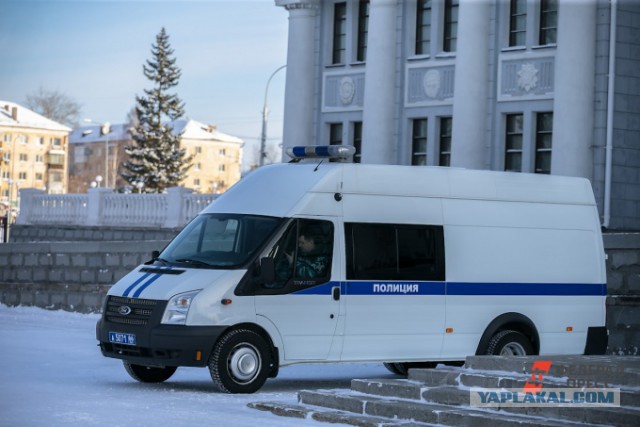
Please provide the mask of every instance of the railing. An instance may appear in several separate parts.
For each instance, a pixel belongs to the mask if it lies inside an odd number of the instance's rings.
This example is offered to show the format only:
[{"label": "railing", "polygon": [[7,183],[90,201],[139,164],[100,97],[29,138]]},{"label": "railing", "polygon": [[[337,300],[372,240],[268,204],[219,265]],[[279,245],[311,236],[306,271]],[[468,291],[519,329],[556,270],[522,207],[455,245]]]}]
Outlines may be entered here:
[{"label": "railing", "polygon": [[218,197],[214,194],[194,194],[182,187],[168,188],[167,194],[119,194],[103,188],[90,189],[88,194],[47,195],[43,191],[34,189],[20,189],[20,212],[16,223],[22,225],[48,225],[117,226],[151,228],[173,228],[183,226]]}]

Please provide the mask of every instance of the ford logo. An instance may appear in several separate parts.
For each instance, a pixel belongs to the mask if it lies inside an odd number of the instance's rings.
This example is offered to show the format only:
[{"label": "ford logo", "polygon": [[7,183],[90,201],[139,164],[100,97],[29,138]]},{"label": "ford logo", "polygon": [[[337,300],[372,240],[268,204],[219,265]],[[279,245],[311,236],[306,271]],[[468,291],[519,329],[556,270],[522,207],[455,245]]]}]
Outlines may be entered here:
[{"label": "ford logo", "polygon": [[129,306],[123,305],[124,306],[120,306],[118,310],[119,314],[124,316],[129,315],[132,311],[132,310]]}]

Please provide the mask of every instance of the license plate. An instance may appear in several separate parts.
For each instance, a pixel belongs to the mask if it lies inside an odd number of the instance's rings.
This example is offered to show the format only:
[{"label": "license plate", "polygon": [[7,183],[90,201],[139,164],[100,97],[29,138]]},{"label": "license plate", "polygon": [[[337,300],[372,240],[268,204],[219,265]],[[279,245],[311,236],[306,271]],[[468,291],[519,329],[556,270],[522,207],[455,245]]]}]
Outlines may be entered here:
[{"label": "license plate", "polygon": [[112,343],[136,346],[136,335],[134,334],[127,333],[109,332],[109,341]]}]

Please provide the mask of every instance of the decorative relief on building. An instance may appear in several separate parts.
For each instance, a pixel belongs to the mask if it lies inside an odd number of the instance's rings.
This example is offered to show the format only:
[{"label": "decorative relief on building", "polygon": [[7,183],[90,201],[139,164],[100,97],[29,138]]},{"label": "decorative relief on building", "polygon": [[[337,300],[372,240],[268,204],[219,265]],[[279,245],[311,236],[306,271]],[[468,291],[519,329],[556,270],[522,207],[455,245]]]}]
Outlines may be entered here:
[{"label": "decorative relief on building", "polygon": [[440,71],[436,69],[428,70],[424,75],[423,80],[423,88],[426,95],[430,98],[436,98],[440,90],[441,86],[441,75]]},{"label": "decorative relief on building", "polygon": [[324,78],[323,99],[324,97],[323,107],[323,111],[333,111],[356,110],[362,109],[364,98],[364,87],[365,81],[364,72],[359,73],[331,74],[325,74]]},{"label": "decorative relief on building", "polygon": [[500,72],[499,91],[498,96],[499,100],[540,99],[552,99],[554,90],[554,57],[541,57],[539,58],[532,58],[508,60],[502,60],[500,66]]},{"label": "decorative relief on building", "polygon": [[528,92],[537,86],[538,80],[538,76],[537,78],[538,71],[536,67],[533,63],[525,63],[520,66],[519,72],[518,70],[517,75],[517,83],[520,88]]},{"label": "decorative relief on building", "polygon": [[346,76],[341,79],[339,85],[339,94],[342,105],[346,106],[351,104],[353,100],[356,91],[355,84],[353,78]]},{"label": "decorative relief on building", "polygon": [[427,105],[436,103],[440,104],[448,102],[452,102],[454,90],[454,65],[441,67],[414,67],[408,68],[407,75],[407,92],[406,97],[407,101],[407,105]]}]

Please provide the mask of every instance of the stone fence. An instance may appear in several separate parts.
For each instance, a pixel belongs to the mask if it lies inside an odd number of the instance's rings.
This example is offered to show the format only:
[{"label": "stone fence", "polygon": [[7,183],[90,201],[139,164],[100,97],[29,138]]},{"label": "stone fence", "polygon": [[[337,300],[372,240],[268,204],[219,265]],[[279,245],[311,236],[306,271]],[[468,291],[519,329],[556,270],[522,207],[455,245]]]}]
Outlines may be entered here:
[{"label": "stone fence", "polygon": [[20,189],[20,213],[16,221],[18,225],[39,225],[72,224],[82,226],[100,226],[166,228],[182,227],[213,201],[218,196],[214,194],[192,194],[192,191],[180,186],[167,189],[167,194],[121,194],[105,188],[91,188],[87,194],[71,194],[51,195],[36,189]]}]

